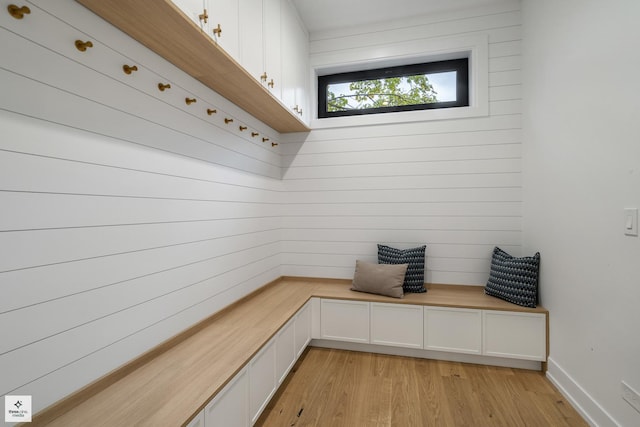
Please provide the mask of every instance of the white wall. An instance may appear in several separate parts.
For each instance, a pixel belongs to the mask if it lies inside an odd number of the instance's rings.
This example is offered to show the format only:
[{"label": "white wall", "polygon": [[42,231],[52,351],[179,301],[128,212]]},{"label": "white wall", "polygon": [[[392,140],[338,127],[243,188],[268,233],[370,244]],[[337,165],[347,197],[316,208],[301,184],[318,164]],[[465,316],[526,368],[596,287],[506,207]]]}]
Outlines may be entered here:
[{"label": "white wall", "polygon": [[550,311],[550,377],[572,397],[594,424],[602,426],[618,425],[631,427],[640,425],[640,414],[621,398],[620,385],[621,379],[640,391],[640,340],[637,328],[640,323],[640,267],[640,238],[623,235],[623,208],[640,206],[640,83],[638,76],[640,53],[638,49],[640,4],[634,0],[596,1],[556,1],[526,0],[523,7],[524,97],[524,247],[527,252],[541,251],[541,301]]},{"label": "white wall", "polygon": [[396,46],[447,45],[445,40],[476,36],[489,37],[489,115],[484,117],[397,124],[358,126],[313,130],[306,138],[296,135],[283,137],[284,184],[289,200],[283,220],[284,273],[290,275],[351,278],[356,259],[376,261],[376,242],[405,247],[427,244],[427,282],[482,285],[487,279],[491,251],[496,244],[517,255],[521,251],[521,185],[520,2],[506,2],[479,9],[473,9],[310,35],[310,62],[318,68],[352,55],[359,57],[380,57],[380,52],[394,52]]},{"label": "white wall", "polygon": [[[36,412],[280,275],[281,156],[276,149],[250,141],[236,129],[241,122],[278,142],[280,136],[71,0],[47,1],[27,2],[32,12],[20,21],[5,13],[9,1],[0,1],[0,175],[0,378],[0,394],[31,394]],[[95,46],[82,54],[74,46],[74,39],[91,40]],[[123,64],[138,65],[139,71],[127,76],[121,68]],[[158,82],[171,83],[171,89],[161,93],[157,88]],[[223,124],[224,116],[236,119],[233,128]],[[184,103],[185,96],[199,99],[192,107]],[[218,108],[218,115],[207,116],[206,108]]]}]

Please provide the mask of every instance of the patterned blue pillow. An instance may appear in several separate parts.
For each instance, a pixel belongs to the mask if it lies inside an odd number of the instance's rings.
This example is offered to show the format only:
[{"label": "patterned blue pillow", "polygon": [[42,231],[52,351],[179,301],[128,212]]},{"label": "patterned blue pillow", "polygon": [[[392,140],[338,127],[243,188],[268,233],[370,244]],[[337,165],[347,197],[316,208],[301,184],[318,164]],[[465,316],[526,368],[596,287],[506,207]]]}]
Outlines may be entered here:
[{"label": "patterned blue pillow", "polygon": [[527,307],[536,307],[538,300],[538,276],[540,260],[540,254],[536,253],[533,257],[523,257],[519,258],[513,257],[496,246],[493,253],[489,278],[485,288],[485,293],[505,300],[515,304]]},{"label": "patterned blue pillow", "polygon": [[416,293],[422,293],[426,292],[424,285],[425,255],[426,245],[410,249],[402,250],[379,244],[378,245],[378,264],[408,264],[403,287],[403,292]]}]

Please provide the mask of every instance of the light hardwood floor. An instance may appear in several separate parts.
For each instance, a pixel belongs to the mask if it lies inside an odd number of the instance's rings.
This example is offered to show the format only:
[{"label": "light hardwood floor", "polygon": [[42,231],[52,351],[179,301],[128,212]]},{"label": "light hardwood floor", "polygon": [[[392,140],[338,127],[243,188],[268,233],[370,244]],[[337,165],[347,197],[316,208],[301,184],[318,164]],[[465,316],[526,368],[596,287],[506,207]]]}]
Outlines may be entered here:
[{"label": "light hardwood floor", "polygon": [[404,427],[423,426],[588,426],[541,372],[422,359],[310,347],[293,369],[256,424],[257,426],[298,427],[306,426],[339,427],[400,426]]}]

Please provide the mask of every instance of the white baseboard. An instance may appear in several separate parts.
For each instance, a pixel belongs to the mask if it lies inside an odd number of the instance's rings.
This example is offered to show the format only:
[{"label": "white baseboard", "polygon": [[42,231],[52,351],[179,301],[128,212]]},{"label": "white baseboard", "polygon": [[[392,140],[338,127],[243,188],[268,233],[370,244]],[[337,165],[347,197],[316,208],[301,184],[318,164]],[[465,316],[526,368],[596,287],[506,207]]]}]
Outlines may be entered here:
[{"label": "white baseboard", "polygon": [[589,424],[594,427],[621,427],[606,410],[600,406],[596,400],[585,390],[559,365],[551,358],[548,358],[548,363],[546,376],[554,385],[567,399],[572,405]]},{"label": "white baseboard", "polygon": [[327,348],[392,355],[459,362],[524,369],[541,371],[541,362],[536,361],[512,359],[469,354],[455,353],[408,348],[388,346],[372,344],[366,344],[340,341],[319,339],[313,339],[309,345],[316,347]]}]

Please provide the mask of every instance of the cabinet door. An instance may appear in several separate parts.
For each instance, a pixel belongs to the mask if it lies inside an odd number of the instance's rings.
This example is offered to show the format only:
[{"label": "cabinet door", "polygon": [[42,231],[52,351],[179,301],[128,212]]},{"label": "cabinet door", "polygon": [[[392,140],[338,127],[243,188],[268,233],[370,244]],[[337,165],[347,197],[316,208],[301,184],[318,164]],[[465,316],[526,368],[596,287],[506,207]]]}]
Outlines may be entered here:
[{"label": "cabinet door", "polygon": [[[263,30],[263,0],[239,0],[239,23],[240,27],[239,38],[240,63],[256,80],[261,81],[261,76],[266,71],[264,61]],[[261,82],[266,85],[266,80]]]},{"label": "cabinet door", "polygon": [[282,87],[282,101],[285,106],[293,110],[296,106],[296,92],[300,73],[299,68],[303,62],[301,56],[299,39],[303,33],[299,25],[297,15],[290,2],[286,0],[282,2],[281,27],[281,31]]},{"label": "cabinet door", "polygon": [[365,343],[369,343],[369,303],[358,301],[335,300],[321,299],[321,338],[335,340]]},{"label": "cabinet door", "polygon": [[204,414],[204,423],[205,427],[245,427],[249,426],[249,383],[248,370],[245,368],[237,374],[231,382],[205,407]]},{"label": "cabinet door", "polygon": [[497,311],[483,311],[483,355],[541,361],[546,361],[546,315],[541,313],[524,313]]},{"label": "cabinet door", "polygon": [[[209,28],[208,35],[213,37],[220,47],[239,63],[241,63],[239,55],[239,0],[207,0],[209,5],[208,11],[209,17]],[[219,24],[222,31],[218,36],[214,35],[213,31]]]},{"label": "cabinet door", "polygon": [[197,25],[204,30],[204,19],[201,21],[200,16],[204,14],[204,10],[207,8],[206,4],[207,0],[173,0],[171,1]]},{"label": "cabinet door", "polygon": [[423,307],[414,305],[377,303],[371,303],[371,343],[385,345],[415,348],[423,348]]},{"label": "cabinet door", "polygon": [[424,335],[425,349],[432,350],[476,354],[481,354],[482,321],[481,314],[481,310],[464,309],[437,307],[424,307]]},{"label": "cabinet door", "polygon": [[295,339],[295,325],[294,320],[290,320],[286,325],[281,328],[276,337],[276,377],[278,386],[284,379],[295,362],[296,357],[294,341]]},{"label": "cabinet door", "polygon": [[276,389],[276,377],[275,373],[276,351],[275,340],[271,340],[251,361],[249,365],[250,390],[249,397],[249,403],[251,418],[251,424],[255,423],[275,391]]},{"label": "cabinet door", "polygon": [[300,309],[294,321],[295,325],[295,355],[297,359],[302,353],[311,339],[311,301],[306,304]]},{"label": "cabinet door", "polygon": [[267,87],[273,95],[280,99],[282,95],[282,78],[281,71],[282,67],[281,50],[281,0],[263,0],[263,31],[264,53],[264,68],[268,76],[268,83],[273,81],[273,85],[267,85]]}]

